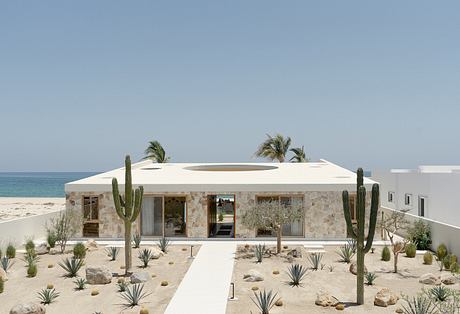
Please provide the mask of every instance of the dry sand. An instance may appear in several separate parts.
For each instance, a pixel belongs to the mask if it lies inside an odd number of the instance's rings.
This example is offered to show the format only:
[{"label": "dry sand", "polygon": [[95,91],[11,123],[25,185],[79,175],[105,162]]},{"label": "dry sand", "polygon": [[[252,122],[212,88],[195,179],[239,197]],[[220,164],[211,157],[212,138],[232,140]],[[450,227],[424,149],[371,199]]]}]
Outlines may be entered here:
[{"label": "dry sand", "polygon": [[16,197],[0,197],[0,221],[4,221],[13,219],[23,217],[47,213],[56,211],[61,210],[65,208],[65,198],[38,198]]},{"label": "dry sand", "polygon": [[[15,304],[23,302],[38,302],[37,292],[46,287],[50,282],[60,294],[55,303],[46,306],[46,314],[92,314],[99,311],[105,314],[122,313],[139,313],[140,306],[132,309],[124,309],[123,300],[117,290],[117,278],[112,278],[112,283],[104,285],[87,285],[86,289],[79,291],[74,290],[75,286],[73,282],[76,278],[64,278],[65,271],[57,264],[65,257],[71,257],[72,254],[58,255],[41,255],[38,265],[38,275],[34,278],[27,278],[25,264],[21,259],[23,254],[18,253],[14,264],[8,274],[9,279],[5,284],[5,291],[0,296],[0,313],[7,313]],[[149,267],[145,269],[138,267],[142,264],[138,258],[138,249],[133,249],[133,271],[146,271],[156,276],[145,284],[144,291],[152,293],[140,303],[152,313],[163,313],[191,263],[189,256],[189,246],[183,245],[171,245],[167,254],[156,260],[151,260]],[[86,265],[96,266],[105,264],[113,272],[122,274],[124,270],[120,268],[124,260],[123,248],[121,249],[116,261],[110,261],[105,252],[105,248],[101,247],[95,251],[88,251],[85,260]],[[96,287],[100,293],[96,296],[91,296],[91,291]],[[78,275],[85,278],[85,271],[83,266]],[[168,281],[169,285],[164,287],[159,284],[163,281]],[[198,252],[200,246],[195,246],[194,253]],[[54,268],[47,268],[50,263],[54,264]],[[171,261],[175,263],[169,265]]]},{"label": "dry sand", "polygon": [[[366,258],[366,266],[370,272],[375,272],[378,277],[374,286],[365,286],[365,305],[357,306],[352,304],[356,299],[356,277],[349,272],[349,264],[338,262],[338,256],[335,252],[337,247],[326,247],[322,263],[326,264],[324,270],[309,271],[303,282],[303,287],[291,287],[285,283],[288,281],[287,269],[290,264],[285,258],[275,257],[265,258],[261,264],[256,264],[254,257],[242,259],[241,245],[238,250],[233,276],[233,281],[235,285],[237,301],[229,301],[227,305],[227,314],[240,313],[259,312],[250,298],[254,296],[251,288],[256,286],[260,289],[275,290],[285,303],[282,307],[274,307],[270,313],[337,313],[336,308],[324,308],[315,305],[316,293],[322,290],[327,291],[344,303],[349,303],[344,312],[353,313],[392,313],[406,301],[401,300],[395,305],[384,308],[373,305],[374,296],[381,289],[386,287],[397,293],[403,293],[410,296],[416,295],[425,285],[419,283],[419,277],[426,273],[440,274],[437,264],[434,260],[432,265],[423,265],[423,256],[418,255],[414,258],[410,258],[400,255],[399,262],[399,274],[392,273],[393,265],[393,259],[389,262],[380,261],[382,247],[376,247],[375,254],[367,253]],[[255,269],[264,275],[264,281],[258,282],[245,282],[242,275],[250,269]],[[302,247],[302,258],[297,258],[293,262],[310,267],[306,250]],[[279,275],[272,274],[272,270],[279,270]],[[459,283],[449,287],[459,289]],[[331,264],[334,268],[332,272],[327,269]],[[288,248],[293,249],[295,245]]]}]

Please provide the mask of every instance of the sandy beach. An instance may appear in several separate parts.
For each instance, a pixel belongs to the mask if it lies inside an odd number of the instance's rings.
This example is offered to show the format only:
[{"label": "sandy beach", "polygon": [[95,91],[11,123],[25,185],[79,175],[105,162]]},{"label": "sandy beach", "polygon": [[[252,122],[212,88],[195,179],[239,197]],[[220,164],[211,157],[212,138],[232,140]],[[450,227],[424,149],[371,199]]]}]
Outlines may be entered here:
[{"label": "sandy beach", "polygon": [[16,197],[0,197],[0,221],[4,221],[18,218],[23,217],[41,214],[57,211],[65,208],[65,198],[38,198]]}]

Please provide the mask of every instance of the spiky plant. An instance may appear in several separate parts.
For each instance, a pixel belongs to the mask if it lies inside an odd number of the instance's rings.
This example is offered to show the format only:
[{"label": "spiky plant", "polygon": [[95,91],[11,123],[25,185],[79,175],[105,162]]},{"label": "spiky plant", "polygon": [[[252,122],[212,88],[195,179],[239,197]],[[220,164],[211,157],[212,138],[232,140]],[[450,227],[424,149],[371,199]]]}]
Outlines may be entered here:
[{"label": "spiky plant", "polygon": [[263,259],[263,256],[265,252],[265,244],[257,244],[255,247],[254,251],[257,263],[261,263]]},{"label": "spiky plant", "polygon": [[434,287],[429,290],[429,294],[437,301],[438,301],[442,302],[447,300],[452,294],[452,290],[444,286],[436,286],[438,287]]},{"label": "spiky plant", "polygon": [[351,260],[355,254],[353,251],[352,247],[347,243],[345,245],[340,247],[338,251],[336,252],[339,256],[340,257],[340,261],[346,263],[350,263],[351,261]]},{"label": "spiky plant", "polygon": [[110,247],[105,249],[107,254],[111,259],[111,261],[115,261],[118,254],[120,250],[120,248],[118,247]]},{"label": "spiky plant", "polygon": [[277,300],[277,293],[273,293],[273,291],[271,290],[267,292],[264,288],[264,291],[254,292],[255,299],[251,298],[252,301],[257,307],[260,310],[261,314],[268,314],[275,304]]},{"label": "spiky plant", "polygon": [[365,274],[367,285],[373,285],[374,282],[377,277],[375,273],[371,272],[369,272]]},{"label": "spiky plant", "polygon": [[40,301],[41,304],[47,305],[52,303],[58,296],[59,298],[60,293],[58,292],[53,288],[54,289],[43,289],[39,292],[38,293],[38,297]]},{"label": "spiky plant", "polygon": [[27,273],[28,277],[32,278],[36,276],[38,271],[37,265],[35,264],[32,264],[28,265],[27,269]]},{"label": "spiky plant", "polygon": [[125,292],[121,293],[121,297],[126,301],[125,305],[128,307],[133,307],[139,305],[142,299],[151,294],[144,291],[143,292],[144,286],[144,284],[135,284],[127,288]]},{"label": "spiky plant", "polygon": [[170,244],[170,240],[168,238],[164,237],[163,237],[159,239],[157,244],[160,249],[163,253],[167,253],[167,250]]},{"label": "spiky plant", "polygon": [[145,155],[144,159],[150,159],[154,162],[159,163],[167,163],[170,159],[170,157],[166,156],[166,153],[163,147],[160,143],[160,142],[155,140],[149,142],[149,145],[145,151]]},{"label": "spiky plant", "polygon": [[406,301],[407,305],[402,305],[402,309],[404,314],[433,314],[437,313],[436,307],[434,305],[430,299],[422,295],[417,295],[419,296],[415,297],[410,298],[406,297],[402,298]]},{"label": "spiky plant", "polygon": [[148,267],[149,261],[152,259],[153,255],[152,251],[149,249],[144,249],[140,251],[138,255],[138,258],[142,261],[143,265],[144,268]]},{"label": "spiky plant", "polygon": [[75,290],[81,290],[85,289],[86,284],[88,283],[86,279],[82,278],[77,278],[74,282],[76,286]]},{"label": "spiky plant", "polygon": [[16,254],[16,249],[11,243],[9,244],[8,245],[6,251],[6,256],[11,259],[15,258]]},{"label": "spiky plant", "polygon": [[353,253],[356,253],[357,249],[357,240],[353,238],[349,239],[348,238],[346,245],[348,245]]},{"label": "spiky plant", "polygon": [[304,146],[300,147],[290,149],[290,150],[294,155],[290,160],[291,162],[295,162],[299,163],[308,162],[309,160],[306,156],[304,148]]},{"label": "spiky plant", "polygon": [[121,281],[117,283],[119,293],[120,292],[125,292],[127,289],[129,285],[129,283],[130,282],[122,280],[124,281]]},{"label": "spiky plant", "polygon": [[59,264],[66,272],[65,277],[70,277],[68,278],[76,277],[78,272],[83,265],[84,264],[84,260],[80,259],[70,258],[65,258]]},{"label": "spiky plant", "polygon": [[320,266],[322,258],[323,258],[323,253],[317,252],[311,252],[308,257],[312,270],[318,270]]},{"label": "spiky plant", "polygon": [[3,256],[0,260],[1,267],[2,267],[5,272],[8,272],[11,267],[14,263],[8,256]]},{"label": "spiky plant", "polygon": [[307,272],[307,269],[303,267],[304,266],[297,264],[295,264],[288,267],[288,275],[290,279],[289,284],[290,286],[294,286],[296,287],[300,285]]},{"label": "spiky plant", "polygon": [[267,158],[273,161],[276,160],[280,162],[284,162],[291,143],[291,138],[289,137],[284,138],[284,136],[280,134],[276,134],[273,138],[271,135],[267,134],[267,138],[258,148],[255,154],[256,157],[260,157]]},{"label": "spiky plant", "polygon": [[142,240],[142,237],[140,233],[135,233],[133,236],[133,247],[135,248],[139,248]]},{"label": "spiky plant", "polygon": [[39,260],[40,259],[38,255],[36,255],[34,251],[33,251],[30,250],[25,253],[23,260],[26,264],[27,267],[33,264],[37,264]]}]

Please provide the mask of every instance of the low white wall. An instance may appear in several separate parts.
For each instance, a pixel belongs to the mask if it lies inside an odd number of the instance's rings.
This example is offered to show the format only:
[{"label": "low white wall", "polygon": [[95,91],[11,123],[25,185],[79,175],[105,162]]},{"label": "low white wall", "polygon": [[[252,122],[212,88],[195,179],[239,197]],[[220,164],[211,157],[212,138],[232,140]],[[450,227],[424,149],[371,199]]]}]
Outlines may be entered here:
[{"label": "low white wall", "polygon": [[0,245],[4,246],[10,242],[17,246],[22,245],[26,239],[31,238],[35,240],[44,240],[46,237],[46,230],[45,226],[48,221],[52,218],[57,216],[61,211],[54,212],[26,217],[0,222]]},{"label": "low white wall", "polygon": [[[449,251],[460,257],[460,227],[455,226],[433,220],[415,215],[410,214],[406,212],[406,219],[412,223],[418,219],[422,220],[428,224],[431,229],[432,245],[432,249],[435,251],[438,246],[443,243],[446,245]],[[397,210],[385,207],[381,207],[381,209],[384,213],[389,214]]]}]

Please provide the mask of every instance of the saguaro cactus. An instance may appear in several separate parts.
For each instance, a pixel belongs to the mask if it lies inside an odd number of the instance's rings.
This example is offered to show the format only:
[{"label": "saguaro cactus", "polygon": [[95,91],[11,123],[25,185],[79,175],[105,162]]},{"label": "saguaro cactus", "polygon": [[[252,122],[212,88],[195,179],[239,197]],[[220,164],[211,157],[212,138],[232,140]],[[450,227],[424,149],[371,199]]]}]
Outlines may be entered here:
[{"label": "saguaro cactus", "polygon": [[132,266],[131,241],[131,234],[132,224],[137,218],[141,210],[143,197],[143,187],[141,186],[135,190],[133,190],[132,185],[131,164],[130,157],[128,154],[125,159],[125,192],[124,196],[120,195],[118,187],[118,183],[116,178],[112,178],[112,189],[115,207],[118,215],[124,222],[125,234],[125,273],[127,276]]},{"label": "saguaro cactus", "polygon": [[379,201],[379,188],[378,184],[374,184],[372,188],[371,210],[370,213],[369,227],[366,244],[365,241],[365,216],[366,190],[363,184],[363,171],[360,167],[357,172],[357,199],[356,203],[357,221],[357,225],[355,228],[352,223],[350,210],[348,190],[342,193],[344,214],[347,226],[347,234],[357,240],[357,304],[364,304],[364,261],[365,255],[371,249],[375,231]]}]

